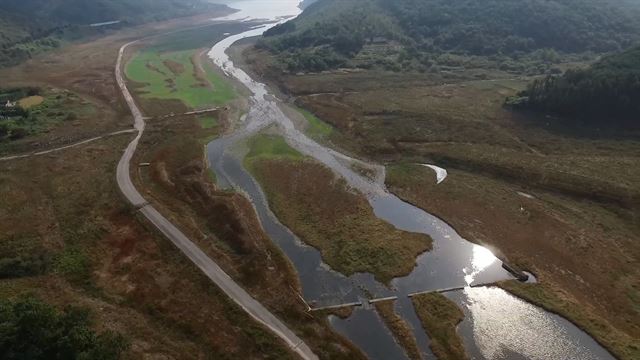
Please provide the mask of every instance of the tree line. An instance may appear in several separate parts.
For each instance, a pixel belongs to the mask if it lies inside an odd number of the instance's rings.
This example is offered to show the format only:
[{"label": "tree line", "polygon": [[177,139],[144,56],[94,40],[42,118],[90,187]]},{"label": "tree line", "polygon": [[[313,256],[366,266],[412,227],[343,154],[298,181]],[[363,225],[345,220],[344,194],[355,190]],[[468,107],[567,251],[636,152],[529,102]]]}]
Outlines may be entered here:
[{"label": "tree line", "polygon": [[516,108],[551,114],[558,115],[565,121],[586,123],[591,125],[616,126],[640,126],[640,45],[621,53],[605,57],[588,68],[569,70],[564,74],[556,76],[549,76],[534,81],[523,91],[516,96],[507,99],[506,104]]}]

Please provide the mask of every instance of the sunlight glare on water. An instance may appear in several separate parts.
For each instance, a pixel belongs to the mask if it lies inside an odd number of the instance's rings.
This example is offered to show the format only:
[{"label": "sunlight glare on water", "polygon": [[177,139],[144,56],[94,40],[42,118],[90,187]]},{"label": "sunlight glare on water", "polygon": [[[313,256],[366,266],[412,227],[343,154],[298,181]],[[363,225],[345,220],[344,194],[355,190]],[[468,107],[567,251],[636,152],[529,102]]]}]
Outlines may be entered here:
[{"label": "sunlight glare on water", "polygon": [[465,280],[468,285],[471,285],[477,275],[494,263],[494,262],[498,260],[491,251],[484,247],[474,244],[472,254],[471,268],[464,268]]},{"label": "sunlight glare on water", "polygon": [[567,333],[565,327],[543,310],[519,299],[498,288],[493,287],[483,288],[466,288],[464,292],[468,309],[473,323],[473,334],[475,341],[483,356],[487,359],[508,359],[510,354],[519,354],[528,359],[537,360],[557,359],[568,360],[594,360],[598,358]]}]

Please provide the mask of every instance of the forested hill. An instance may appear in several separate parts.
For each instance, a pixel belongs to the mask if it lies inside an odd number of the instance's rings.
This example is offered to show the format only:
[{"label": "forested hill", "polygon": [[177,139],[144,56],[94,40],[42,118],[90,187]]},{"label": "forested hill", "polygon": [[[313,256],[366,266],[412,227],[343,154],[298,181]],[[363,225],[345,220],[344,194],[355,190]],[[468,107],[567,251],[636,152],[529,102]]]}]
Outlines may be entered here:
[{"label": "forested hill", "polygon": [[302,16],[267,32],[263,45],[275,53],[282,54],[290,70],[318,70],[342,66],[357,66],[364,67],[381,66],[398,70],[404,68],[427,70],[434,66],[456,67],[493,66],[516,72],[540,73],[546,71],[552,63],[564,56],[619,51],[632,45],[640,39],[640,2],[632,0],[363,0],[320,0],[307,8]]},{"label": "forested hill", "polygon": [[14,64],[27,58],[39,51],[58,46],[61,41],[88,33],[100,31],[96,28],[88,29],[89,24],[113,21],[121,21],[120,25],[134,24],[171,17],[193,14],[208,9],[221,6],[212,4],[204,0],[0,0],[0,66],[4,66]]},{"label": "forested hill", "polygon": [[606,127],[619,126],[640,128],[640,45],[620,54],[605,57],[587,69],[575,70],[570,70],[561,76],[551,76],[535,81],[517,97],[508,99],[507,103],[518,108],[523,108],[545,113],[557,114],[566,122],[577,122]]}]

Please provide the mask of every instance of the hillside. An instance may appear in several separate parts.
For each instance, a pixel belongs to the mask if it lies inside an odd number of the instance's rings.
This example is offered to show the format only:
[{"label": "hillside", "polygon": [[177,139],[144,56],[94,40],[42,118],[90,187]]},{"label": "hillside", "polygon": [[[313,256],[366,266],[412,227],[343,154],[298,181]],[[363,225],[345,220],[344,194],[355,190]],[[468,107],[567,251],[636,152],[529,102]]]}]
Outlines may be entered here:
[{"label": "hillside", "polygon": [[460,67],[495,67],[508,71],[533,74],[546,72],[557,62],[563,59],[580,59],[593,53],[602,53],[621,50],[630,46],[640,38],[640,4],[627,0],[534,0],[489,0],[485,1],[461,0],[450,1],[436,0],[322,0],[309,6],[303,15],[268,32],[262,46],[279,55],[290,71],[315,71],[339,67],[381,67],[393,70],[411,69],[416,70],[436,70]]},{"label": "hillside", "polygon": [[119,21],[118,26],[137,24],[171,17],[188,15],[221,6],[211,4],[201,0],[98,0],[94,1],[74,0],[2,0],[0,6],[0,66],[13,65],[31,57],[35,53],[57,47],[63,42],[98,33],[106,30],[100,27],[91,27],[90,24],[114,21]]},{"label": "hillside", "polygon": [[640,112],[640,45],[621,53],[605,57],[586,69],[569,70],[561,76],[550,76],[532,82],[526,90],[507,100],[507,104],[518,108],[559,115],[563,117],[564,121],[588,123],[592,125],[640,125],[637,117]]}]

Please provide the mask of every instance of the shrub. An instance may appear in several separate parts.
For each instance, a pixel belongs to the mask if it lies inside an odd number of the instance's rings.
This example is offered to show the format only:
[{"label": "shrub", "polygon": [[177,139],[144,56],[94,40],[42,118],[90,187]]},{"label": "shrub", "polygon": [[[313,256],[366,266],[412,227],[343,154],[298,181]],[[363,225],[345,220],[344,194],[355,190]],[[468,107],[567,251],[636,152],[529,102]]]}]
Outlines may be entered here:
[{"label": "shrub", "polygon": [[98,334],[91,329],[92,324],[89,317],[89,312],[85,309],[74,307],[67,307],[63,312],[59,312],[51,306],[32,297],[24,297],[14,301],[0,300],[0,358],[8,360],[28,359],[32,360],[49,359],[94,359],[107,360],[118,359],[120,355],[129,345],[121,335],[108,331]]}]

